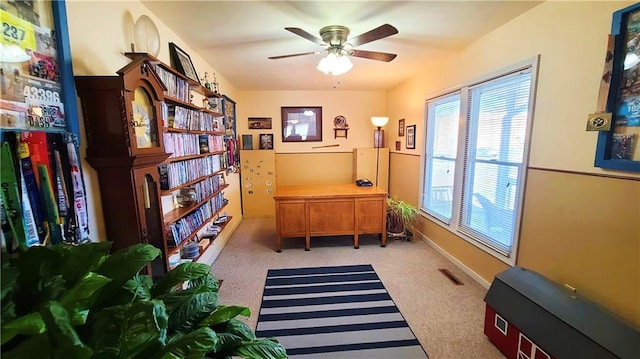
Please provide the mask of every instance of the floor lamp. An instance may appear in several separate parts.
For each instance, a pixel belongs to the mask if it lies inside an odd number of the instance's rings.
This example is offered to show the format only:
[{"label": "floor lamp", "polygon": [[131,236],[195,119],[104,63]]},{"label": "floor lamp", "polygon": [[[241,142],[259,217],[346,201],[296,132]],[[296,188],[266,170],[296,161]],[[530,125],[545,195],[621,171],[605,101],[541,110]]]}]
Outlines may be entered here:
[{"label": "floor lamp", "polygon": [[371,117],[371,121],[373,125],[377,128],[374,132],[374,146],[377,150],[376,169],[376,176],[375,185],[377,188],[378,184],[379,160],[379,155],[380,149],[384,144],[384,130],[380,129],[388,123],[389,119],[388,117]]}]

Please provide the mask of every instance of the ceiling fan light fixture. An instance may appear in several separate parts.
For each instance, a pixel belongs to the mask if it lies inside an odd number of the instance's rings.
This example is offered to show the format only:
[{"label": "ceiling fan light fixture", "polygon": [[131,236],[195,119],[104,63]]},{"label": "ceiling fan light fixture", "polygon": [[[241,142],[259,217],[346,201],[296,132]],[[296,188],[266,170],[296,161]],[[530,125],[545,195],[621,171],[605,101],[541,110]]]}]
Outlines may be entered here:
[{"label": "ceiling fan light fixture", "polygon": [[353,66],[347,55],[342,54],[333,52],[329,52],[328,55],[321,59],[317,67],[318,70],[326,74],[330,74],[336,76],[343,74],[351,70]]}]

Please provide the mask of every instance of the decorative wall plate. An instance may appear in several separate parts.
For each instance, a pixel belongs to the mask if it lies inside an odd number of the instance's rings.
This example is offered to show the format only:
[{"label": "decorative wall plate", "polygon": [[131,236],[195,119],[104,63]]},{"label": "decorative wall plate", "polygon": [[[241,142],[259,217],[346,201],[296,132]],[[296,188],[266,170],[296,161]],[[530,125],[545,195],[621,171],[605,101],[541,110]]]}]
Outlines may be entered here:
[{"label": "decorative wall plate", "polygon": [[348,126],[347,121],[345,117],[341,115],[339,115],[334,118],[334,128],[348,128]]},{"label": "decorative wall plate", "polygon": [[154,56],[158,55],[160,48],[160,37],[158,29],[151,18],[146,15],[142,15],[136,20],[134,27],[134,35],[135,51],[140,52],[146,52]]}]

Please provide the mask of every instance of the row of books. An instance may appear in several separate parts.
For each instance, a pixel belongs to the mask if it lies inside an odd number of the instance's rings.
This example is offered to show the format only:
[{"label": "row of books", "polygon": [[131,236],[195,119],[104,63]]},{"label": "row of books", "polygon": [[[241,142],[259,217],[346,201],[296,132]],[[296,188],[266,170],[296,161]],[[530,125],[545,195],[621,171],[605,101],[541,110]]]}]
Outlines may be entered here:
[{"label": "row of books", "polygon": [[199,202],[219,190],[221,183],[225,180],[221,180],[222,173],[215,176],[209,177],[202,181],[198,182],[190,187],[194,188],[196,201]]},{"label": "row of books", "polygon": [[211,152],[224,151],[225,142],[222,136],[200,134],[176,133],[166,132],[163,137],[165,151],[171,154],[170,158],[210,153]]},{"label": "row of books", "polygon": [[162,190],[168,190],[207,175],[211,175],[221,169],[224,161],[224,156],[218,155],[212,155],[203,158],[199,158],[165,164],[159,166],[160,186]]},{"label": "row of books", "polygon": [[207,135],[199,135],[200,151],[201,154],[211,152],[225,151],[225,144],[223,136]]},{"label": "row of books", "polygon": [[217,210],[223,206],[225,202],[223,193],[219,193],[213,198],[188,215],[182,218],[178,221],[170,225],[169,224],[170,234],[168,244],[170,246],[177,246],[207,221],[209,221]]},{"label": "row of books", "polygon": [[167,95],[185,102],[189,102],[190,97],[189,86],[187,82],[183,79],[176,76],[171,72],[166,70],[159,65],[154,65],[155,71],[161,79],[167,88],[167,92],[166,90],[165,93]]},{"label": "row of books", "polygon": [[168,128],[201,131],[208,131],[212,132],[217,131],[221,132],[225,130],[222,118],[215,117],[213,114],[165,102],[162,103],[163,121],[163,125]]}]

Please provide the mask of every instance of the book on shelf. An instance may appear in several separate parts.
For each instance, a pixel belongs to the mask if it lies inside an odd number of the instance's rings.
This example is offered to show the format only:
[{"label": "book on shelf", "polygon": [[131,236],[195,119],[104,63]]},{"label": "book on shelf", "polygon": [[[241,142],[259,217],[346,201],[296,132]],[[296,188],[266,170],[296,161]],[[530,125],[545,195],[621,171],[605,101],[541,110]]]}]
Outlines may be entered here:
[{"label": "book on shelf", "polygon": [[209,138],[211,136],[206,135],[200,135],[198,136],[199,142],[199,146],[200,154],[210,153]]},{"label": "book on shelf", "polygon": [[159,172],[159,181],[161,190],[167,190],[171,187],[169,187],[168,172],[168,164],[162,164],[158,166]]}]

